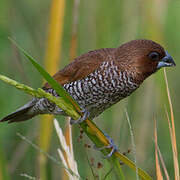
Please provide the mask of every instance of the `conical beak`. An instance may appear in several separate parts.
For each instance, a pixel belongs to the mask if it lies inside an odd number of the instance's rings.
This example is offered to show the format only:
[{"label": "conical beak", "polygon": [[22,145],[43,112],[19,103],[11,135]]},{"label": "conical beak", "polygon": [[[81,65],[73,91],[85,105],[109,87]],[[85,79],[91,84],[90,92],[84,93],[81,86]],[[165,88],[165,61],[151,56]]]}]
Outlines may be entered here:
[{"label": "conical beak", "polygon": [[173,59],[168,53],[166,50],[166,56],[163,58],[162,59],[158,64],[157,69],[160,69],[162,67],[167,67],[176,66],[176,65]]}]

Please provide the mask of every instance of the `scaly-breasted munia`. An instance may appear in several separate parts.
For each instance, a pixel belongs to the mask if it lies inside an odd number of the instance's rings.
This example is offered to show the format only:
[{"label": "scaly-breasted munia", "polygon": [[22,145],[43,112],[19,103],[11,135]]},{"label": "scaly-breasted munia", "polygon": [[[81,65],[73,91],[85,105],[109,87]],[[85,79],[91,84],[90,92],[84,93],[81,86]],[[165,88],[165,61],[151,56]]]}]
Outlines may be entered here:
[{"label": "scaly-breasted munia", "polygon": [[[105,48],[88,52],[76,58],[75,60],[53,76],[56,81],[63,86],[66,91],[77,101],[81,108],[87,111],[91,119],[95,118],[105,110],[122,99],[128,96],[137,89],[144,80],[162,67],[175,66],[175,64],[172,58],[162,46],[150,40],[134,40],[124,44],[117,48]],[[5,121],[12,122],[18,122],[27,120],[39,114],[47,114],[66,115],[63,111],[54,104],[43,98],[33,98],[32,100],[15,112],[2,119],[1,122]],[[53,94],[54,96],[58,96],[56,92],[46,83],[43,88],[46,91]]]}]

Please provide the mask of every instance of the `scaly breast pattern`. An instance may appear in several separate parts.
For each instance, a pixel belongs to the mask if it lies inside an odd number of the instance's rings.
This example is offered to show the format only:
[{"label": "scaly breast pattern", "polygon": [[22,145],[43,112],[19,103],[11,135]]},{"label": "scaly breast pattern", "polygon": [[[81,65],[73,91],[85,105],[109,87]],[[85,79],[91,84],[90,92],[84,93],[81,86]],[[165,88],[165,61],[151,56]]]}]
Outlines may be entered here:
[{"label": "scaly breast pattern", "polygon": [[121,72],[122,71],[119,71],[117,66],[115,66],[113,61],[108,61],[110,62],[103,62],[99,68],[89,75],[83,79],[73,82],[64,85],[65,90],[67,90],[67,92],[71,94],[71,95],[78,103],[82,108],[86,108],[90,113],[90,118],[93,118],[97,116],[101,113],[106,109],[119,101],[124,98],[131,94],[134,90],[138,88],[138,84],[134,83],[132,79],[132,76],[125,71]]}]

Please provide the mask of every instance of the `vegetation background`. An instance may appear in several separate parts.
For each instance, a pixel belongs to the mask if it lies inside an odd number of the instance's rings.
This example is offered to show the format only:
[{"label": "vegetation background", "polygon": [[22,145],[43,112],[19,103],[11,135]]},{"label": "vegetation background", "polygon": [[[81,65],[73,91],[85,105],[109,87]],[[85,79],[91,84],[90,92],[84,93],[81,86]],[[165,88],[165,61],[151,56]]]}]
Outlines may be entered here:
[{"label": "vegetation background", "polygon": [[[35,88],[41,87],[43,82],[41,77],[27,60],[26,61],[8,39],[8,37],[15,38],[20,45],[24,48],[53,74],[59,69],[64,67],[76,55],[77,56],[90,50],[108,47],[116,47],[123,43],[133,39],[145,38],[154,40],[164,45],[175,61],[177,65],[175,68],[168,68],[167,73],[174,111],[177,140],[177,148],[180,148],[179,140],[180,136],[178,129],[180,122],[178,122],[180,102],[180,82],[178,76],[180,70],[178,60],[180,56],[179,46],[180,42],[180,2],[177,0],[154,0],[150,1],[136,0],[116,0],[112,1],[102,0],[86,0],[80,1],[77,10],[79,11],[74,11],[74,1],[53,0],[37,0],[25,1],[1,0],[0,5],[0,73],[31,86]],[[109,109],[95,120],[99,127],[110,135],[118,146],[121,152],[125,152],[132,148],[131,138],[128,125],[125,114],[125,109],[127,109],[133,129],[135,140],[137,155],[137,164],[155,178],[154,129],[154,119],[157,119],[157,125],[158,143],[171,179],[174,179],[174,172],[172,151],[167,119],[165,111],[165,107],[169,110],[163,71],[161,70],[156,74],[151,77],[131,96]],[[25,173],[34,177],[40,177],[43,179],[66,179],[63,169],[50,160],[43,157],[39,152],[16,135],[17,131],[27,137],[57,159],[59,159],[57,149],[60,145],[55,131],[48,116],[43,116],[40,121],[38,116],[26,122],[10,124],[4,123],[0,124],[0,179],[26,179],[20,174]],[[102,160],[100,153],[92,149],[85,148],[84,143],[91,143],[84,137],[82,141],[78,142],[79,130],[78,126],[73,126],[73,134],[74,154],[77,161],[79,173],[83,179],[92,177],[91,167],[88,163],[87,158],[94,158],[96,167],[98,162],[101,162],[107,171],[108,167],[105,160]],[[15,110],[32,98],[2,82],[0,82],[0,118]],[[134,172],[126,166],[122,166],[126,179],[131,179],[135,178]],[[59,60],[52,69],[46,60],[53,59],[52,54],[56,54],[55,59]],[[94,167],[95,173],[101,177],[105,173],[104,168],[99,169]],[[64,117],[56,117],[63,128],[66,122]],[[52,38],[59,39],[55,47],[51,41]],[[58,14],[52,14],[57,11],[61,12],[58,19],[52,18]],[[58,27],[52,25],[53,19],[55,24],[59,21]],[[132,158],[132,152],[127,157]],[[50,36],[55,33],[55,37]],[[55,28],[59,29],[58,33]],[[74,21],[74,17],[78,18]]]}]

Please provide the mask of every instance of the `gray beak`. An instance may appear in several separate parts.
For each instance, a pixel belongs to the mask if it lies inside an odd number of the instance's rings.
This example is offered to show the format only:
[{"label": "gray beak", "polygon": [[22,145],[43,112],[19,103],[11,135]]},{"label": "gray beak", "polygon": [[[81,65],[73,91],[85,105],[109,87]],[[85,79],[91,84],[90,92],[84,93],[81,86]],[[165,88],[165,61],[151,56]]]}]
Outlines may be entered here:
[{"label": "gray beak", "polygon": [[176,65],[173,59],[168,53],[166,50],[166,56],[163,58],[161,60],[158,64],[157,67],[157,69],[161,69],[159,68],[164,67],[176,66]]}]

